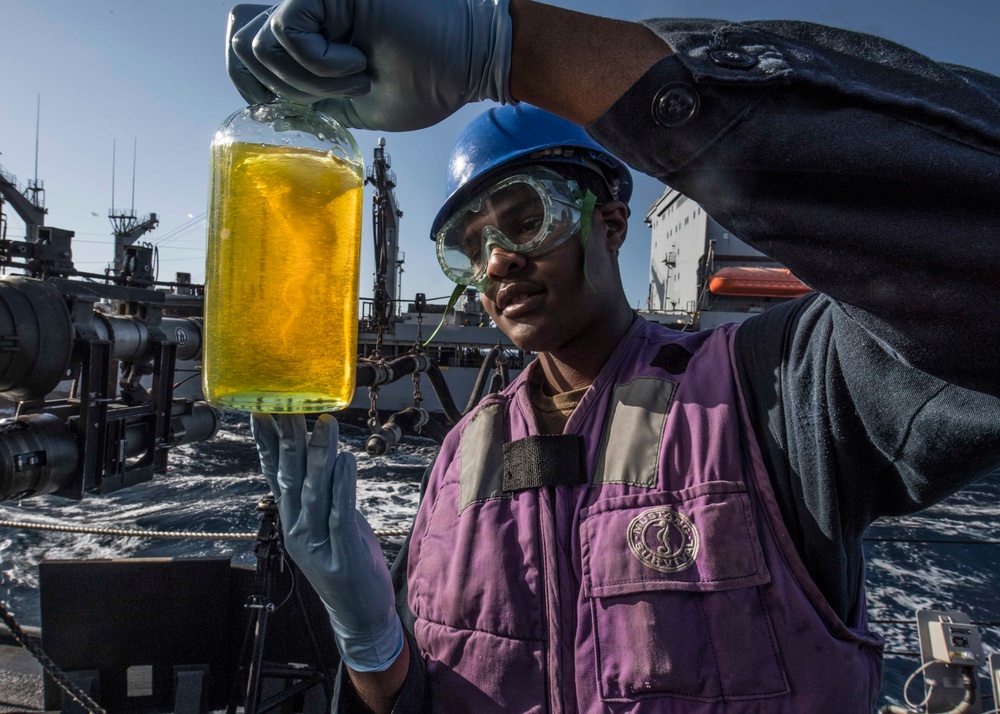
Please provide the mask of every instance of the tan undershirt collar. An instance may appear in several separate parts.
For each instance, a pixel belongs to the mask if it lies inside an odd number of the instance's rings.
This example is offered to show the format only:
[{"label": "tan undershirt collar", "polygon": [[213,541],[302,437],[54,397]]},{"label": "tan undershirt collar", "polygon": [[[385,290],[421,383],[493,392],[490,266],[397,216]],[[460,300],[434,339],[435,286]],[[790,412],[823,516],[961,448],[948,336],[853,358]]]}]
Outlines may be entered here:
[{"label": "tan undershirt collar", "polygon": [[530,400],[535,412],[540,434],[562,434],[569,418],[583,397],[589,387],[569,391],[555,394],[548,394],[549,388],[545,381],[543,372],[540,368],[535,370],[529,385]]}]

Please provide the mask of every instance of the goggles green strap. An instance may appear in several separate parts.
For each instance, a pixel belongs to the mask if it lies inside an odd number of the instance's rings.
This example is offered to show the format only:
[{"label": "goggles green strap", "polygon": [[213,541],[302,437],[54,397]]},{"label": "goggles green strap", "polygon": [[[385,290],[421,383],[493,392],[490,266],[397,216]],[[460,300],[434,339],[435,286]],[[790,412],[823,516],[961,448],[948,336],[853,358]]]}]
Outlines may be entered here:
[{"label": "goggles green strap", "polygon": [[449,300],[440,322],[432,334],[423,344],[424,347],[428,346],[434,338],[443,325],[447,315],[453,308],[459,297],[463,292],[467,286],[460,284],[456,284],[455,288],[449,299]]},{"label": "goggles green strap", "polygon": [[592,215],[596,205],[597,198],[588,188],[583,199],[581,210],[581,218],[580,227],[581,237],[584,253],[584,276],[587,283],[593,291],[595,289],[589,278],[587,266],[587,248],[592,226]]}]

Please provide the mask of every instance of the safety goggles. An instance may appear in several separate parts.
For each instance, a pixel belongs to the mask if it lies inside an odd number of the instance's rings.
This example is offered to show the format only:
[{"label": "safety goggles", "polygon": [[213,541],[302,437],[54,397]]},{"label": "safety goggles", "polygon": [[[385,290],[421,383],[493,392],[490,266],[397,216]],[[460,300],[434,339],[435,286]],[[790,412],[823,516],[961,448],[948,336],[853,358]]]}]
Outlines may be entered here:
[{"label": "safety goggles", "polygon": [[556,249],[580,230],[585,198],[593,205],[593,193],[585,196],[575,181],[565,179],[554,171],[543,167],[530,167],[522,173],[504,178],[481,192],[461,206],[442,226],[435,236],[438,260],[445,274],[457,284],[472,286],[483,292],[490,283],[486,270],[490,254],[495,247],[530,257],[541,256]]}]

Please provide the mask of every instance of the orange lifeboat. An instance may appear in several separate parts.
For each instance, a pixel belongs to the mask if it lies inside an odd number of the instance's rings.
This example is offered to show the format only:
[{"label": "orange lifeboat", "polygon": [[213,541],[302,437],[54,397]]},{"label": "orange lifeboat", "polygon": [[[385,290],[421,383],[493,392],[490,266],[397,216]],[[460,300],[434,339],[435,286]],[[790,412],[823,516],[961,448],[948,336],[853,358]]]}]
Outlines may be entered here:
[{"label": "orange lifeboat", "polygon": [[765,268],[757,267],[731,267],[720,269],[709,278],[709,289],[713,294],[732,296],[795,298],[809,293],[813,290],[803,283],[786,268],[772,267]]}]

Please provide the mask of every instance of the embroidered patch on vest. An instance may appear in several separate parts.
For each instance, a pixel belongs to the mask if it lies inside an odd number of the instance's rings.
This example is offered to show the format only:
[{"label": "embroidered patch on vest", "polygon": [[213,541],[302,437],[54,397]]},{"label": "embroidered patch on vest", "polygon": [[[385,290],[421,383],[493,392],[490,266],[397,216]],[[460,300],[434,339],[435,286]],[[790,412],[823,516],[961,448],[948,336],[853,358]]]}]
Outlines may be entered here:
[{"label": "embroidered patch on vest", "polygon": [[605,483],[621,483],[650,488],[657,486],[660,446],[664,429],[677,384],[665,379],[649,377],[637,377],[627,384],[617,385],[614,390],[609,414],[606,420],[592,481],[594,485]]},{"label": "embroidered patch on vest", "polygon": [[510,492],[559,485],[575,486],[587,483],[585,466],[584,439],[579,435],[535,435],[505,444],[503,448],[503,492]]},{"label": "embroidered patch on vest", "polygon": [[660,348],[657,354],[651,362],[650,366],[661,368],[672,374],[679,375],[684,373],[693,355],[688,350],[681,346],[676,344],[667,344]]},{"label": "embroidered patch on vest", "polygon": [[660,572],[673,573],[682,571],[692,566],[698,554],[700,545],[700,535],[694,523],[685,515],[671,508],[660,507],[645,511],[631,521],[627,530],[627,539],[630,550],[646,566]]}]

